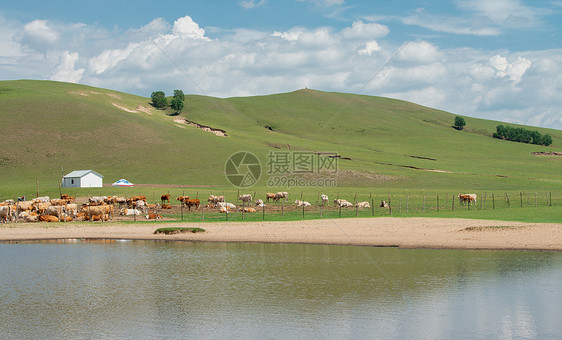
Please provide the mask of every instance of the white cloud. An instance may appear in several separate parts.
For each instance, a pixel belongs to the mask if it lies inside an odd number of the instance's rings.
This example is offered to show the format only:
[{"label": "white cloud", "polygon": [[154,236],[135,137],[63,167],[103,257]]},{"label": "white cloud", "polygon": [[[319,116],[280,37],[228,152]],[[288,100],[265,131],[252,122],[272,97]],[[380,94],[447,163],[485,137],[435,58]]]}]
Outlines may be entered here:
[{"label": "white cloud", "polygon": [[512,81],[514,85],[519,83],[521,79],[529,67],[531,67],[532,62],[522,57],[518,57],[513,63],[509,63],[506,58],[499,55],[494,55],[490,60],[490,65],[496,69],[496,76],[501,77],[507,77]]},{"label": "white cloud", "polygon": [[44,53],[51,47],[59,40],[59,33],[53,28],[48,26],[48,20],[34,20],[24,26],[21,34],[19,39],[22,44],[37,51],[43,52]]},{"label": "white cloud", "polygon": [[416,42],[410,42],[405,46],[403,48],[401,52],[398,56],[398,60],[421,63],[430,63],[435,61],[441,58],[441,54],[436,46],[428,42],[424,41],[418,41]]},{"label": "white cloud", "polygon": [[374,41],[370,41],[366,42],[364,48],[359,50],[358,53],[361,54],[370,55],[374,52],[380,51],[381,49],[377,41],[373,40]]},{"label": "white cloud", "polygon": [[263,0],[259,0],[261,1],[253,0],[243,0],[245,1],[241,1],[237,4],[242,7],[246,9],[249,9],[261,6],[267,1]]},{"label": "white cloud", "polygon": [[511,27],[531,26],[537,23],[539,15],[539,10],[522,4],[520,0],[465,0],[459,2],[459,6],[464,9],[474,12],[478,16],[485,18],[497,25]]},{"label": "white cloud", "polygon": [[488,36],[498,36],[502,31],[498,28],[490,25],[474,24],[472,19],[466,18],[439,16],[422,13],[418,13],[402,18],[401,21],[405,24],[419,26],[437,32],[449,33],[463,35]]},{"label": "white cloud", "polygon": [[[186,93],[200,93],[199,89],[169,60],[168,55],[209,95],[223,97],[287,92],[306,87],[322,90],[355,93],[369,82],[362,94],[390,96],[465,115],[500,120],[519,121],[523,123],[562,128],[560,117],[562,110],[562,49],[523,52],[487,51],[465,48],[444,49],[430,41],[420,40],[408,43],[390,64],[378,73],[399,47],[387,39],[389,27],[370,22],[357,21],[338,31],[327,27],[310,28],[294,27],[282,32],[272,32],[242,29],[214,31],[212,40],[191,17],[182,17],[171,24],[158,17],[144,26],[119,32],[109,32],[92,25],[54,23],[46,21],[23,23],[0,21],[0,29],[15,38],[9,41],[0,37],[0,46],[8,48],[0,52],[0,72],[4,79],[30,78],[35,79],[52,79],[76,82],[147,96],[156,89],[168,92],[181,87]],[[44,45],[39,45],[38,36],[45,36]]]},{"label": "white cloud", "polygon": [[373,39],[385,37],[390,31],[387,26],[376,23],[365,23],[359,20],[353,22],[352,26],[343,29],[342,32],[343,37],[347,39]]},{"label": "white cloud", "polygon": [[327,7],[340,6],[344,4],[345,4],[345,0],[299,0],[297,1],[304,2],[310,2],[317,6],[322,7]]},{"label": "white cloud", "polygon": [[205,33],[204,29],[200,28],[198,24],[194,22],[190,16],[184,16],[184,17],[177,19],[174,23],[172,31],[173,35],[180,38],[187,39],[205,39]]},{"label": "white cloud", "polygon": [[79,54],[75,52],[71,53],[65,50],[60,57],[60,60],[58,64],[55,69],[55,73],[50,77],[50,80],[62,81],[67,82],[79,82],[85,70],[85,68],[75,69],[75,65],[79,58]]}]

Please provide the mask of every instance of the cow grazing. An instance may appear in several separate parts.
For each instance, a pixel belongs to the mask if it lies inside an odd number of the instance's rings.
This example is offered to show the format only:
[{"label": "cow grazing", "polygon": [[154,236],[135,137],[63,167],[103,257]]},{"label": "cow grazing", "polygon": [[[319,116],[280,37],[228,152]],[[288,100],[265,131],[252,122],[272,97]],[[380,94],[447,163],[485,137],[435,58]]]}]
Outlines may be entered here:
[{"label": "cow grazing", "polygon": [[195,206],[196,211],[198,209],[200,204],[200,200],[198,199],[189,199],[185,201],[186,207],[187,205],[189,212],[191,208],[193,206]]},{"label": "cow grazing", "polygon": [[22,201],[17,203],[17,207],[19,211],[32,211],[34,208],[32,201]]},{"label": "cow grazing", "polygon": [[284,199],[286,202],[288,199],[288,192],[279,192],[275,193],[275,197],[274,200],[277,201],[281,199]]},{"label": "cow grazing", "polygon": [[191,198],[190,197],[190,196],[185,195],[183,196],[179,196],[175,199],[179,201],[180,201],[182,205],[187,203],[184,203]]},{"label": "cow grazing", "polygon": [[215,204],[215,205],[219,202],[224,202],[224,195],[210,195],[207,201],[210,203]]},{"label": "cow grazing", "polygon": [[275,201],[276,195],[275,193],[266,193],[266,200],[268,203],[270,199],[271,199]]},{"label": "cow grazing", "polygon": [[248,203],[252,201],[252,195],[250,194],[243,194],[238,197],[238,199],[245,203]]},{"label": "cow grazing", "polygon": [[90,205],[100,205],[105,203],[105,199],[107,199],[107,196],[95,196],[87,198]]},{"label": "cow grazing", "polygon": [[47,196],[41,196],[43,197],[38,197],[32,200],[32,201],[34,204],[45,203],[50,201],[50,198]]},{"label": "cow grazing", "polygon": [[67,203],[71,203],[74,202],[75,199],[76,198],[67,194],[61,194],[60,199],[67,201]]},{"label": "cow grazing", "polygon": [[54,206],[62,206],[68,203],[67,202],[67,201],[63,199],[53,199],[49,202]]},{"label": "cow grazing", "polygon": [[382,201],[381,202],[379,206],[383,208],[388,208],[388,203],[384,200]]},{"label": "cow grazing", "polygon": [[365,201],[361,202],[358,202],[356,205],[356,207],[361,208],[369,208],[370,206],[369,202]]},{"label": "cow grazing", "polygon": [[155,220],[162,219],[162,216],[158,214],[152,213],[151,213],[147,215],[146,214],[145,218],[151,220]]},{"label": "cow grazing", "polygon": [[161,195],[161,203],[164,204],[166,202],[170,203],[170,194],[163,194],[165,195]]},{"label": "cow grazing", "polygon": [[52,205],[54,206],[50,206],[45,210],[44,214],[54,216],[59,217],[65,213],[64,207],[62,206]]},{"label": "cow grazing", "polygon": [[468,202],[469,206],[471,203],[476,204],[477,195],[475,194],[459,194],[458,196],[459,200],[459,204],[465,205],[465,202]]},{"label": "cow grazing", "polygon": [[321,196],[321,201],[322,205],[327,205],[329,201],[329,199],[327,195],[323,194]]},{"label": "cow grazing", "polygon": [[0,206],[0,220],[3,224],[4,223],[15,221],[16,217],[16,210],[15,206],[8,205],[6,206]]},{"label": "cow grazing", "polygon": [[33,210],[40,214],[44,214],[47,209],[47,208],[51,206],[51,204],[50,202],[46,202],[44,203],[40,203],[34,204],[34,208]]}]

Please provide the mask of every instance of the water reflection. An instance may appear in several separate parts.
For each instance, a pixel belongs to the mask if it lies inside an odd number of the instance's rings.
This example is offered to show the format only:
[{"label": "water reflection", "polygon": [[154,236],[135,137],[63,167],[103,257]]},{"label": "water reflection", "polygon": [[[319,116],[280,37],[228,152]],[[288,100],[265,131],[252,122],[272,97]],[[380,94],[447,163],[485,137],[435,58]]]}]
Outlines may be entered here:
[{"label": "water reflection", "polygon": [[18,242],[14,244],[0,244],[0,318],[8,327],[0,328],[0,338],[121,337],[195,337],[202,338],[233,337],[274,338],[411,337],[421,338],[558,337],[562,332],[558,319],[562,311],[562,252],[422,250],[311,245],[163,242],[149,241],[104,241],[64,240],[43,242]]}]

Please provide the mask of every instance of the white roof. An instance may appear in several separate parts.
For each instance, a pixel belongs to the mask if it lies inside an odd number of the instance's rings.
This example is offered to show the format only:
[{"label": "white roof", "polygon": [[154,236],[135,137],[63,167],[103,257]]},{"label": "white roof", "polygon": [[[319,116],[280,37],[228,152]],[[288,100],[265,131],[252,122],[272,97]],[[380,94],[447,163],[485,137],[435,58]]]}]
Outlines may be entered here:
[{"label": "white roof", "polygon": [[64,178],[80,178],[85,176],[90,173],[92,173],[102,178],[104,176],[100,174],[93,170],[76,170],[64,176]]}]

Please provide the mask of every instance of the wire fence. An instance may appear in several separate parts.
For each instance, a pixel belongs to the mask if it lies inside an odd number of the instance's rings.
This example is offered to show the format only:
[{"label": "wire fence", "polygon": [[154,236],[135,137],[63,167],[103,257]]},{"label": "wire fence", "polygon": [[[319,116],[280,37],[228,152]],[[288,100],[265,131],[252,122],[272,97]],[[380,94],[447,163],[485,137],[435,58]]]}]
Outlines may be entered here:
[{"label": "wire fence", "polygon": [[[336,194],[332,197],[346,197],[351,206],[343,207],[335,204],[333,200],[322,202],[319,194],[316,200],[309,202],[311,206],[297,206],[293,200],[283,199],[276,201],[264,201],[264,206],[258,206],[252,202],[244,203],[236,199],[239,193],[230,195],[236,207],[220,212],[220,208],[207,205],[206,199],[199,199],[200,205],[189,206],[172,200],[171,204],[161,205],[154,195],[147,201],[152,201],[145,208],[133,215],[123,215],[123,209],[135,208],[121,204],[113,204],[113,215],[104,220],[133,222],[166,220],[191,222],[234,221],[269,221],[315,219],[393,216],[433,216],[441,214],[451,217],[465,217],[465,212],[492,211],[504,212],[508,209],[562,208],[562,193],[558,192],[531,191],[517,192],[484,191],[476,195],[476,201],[461,201],[458,194],[433,194],[426,192],[410,192],[394,193],[390,192],[383,194]],[[25,218],[18,216],[4,222],[26,222]],[[16,215],[21,214],[16,201]],[[304,197],[301,192],[297,199]]]}]

